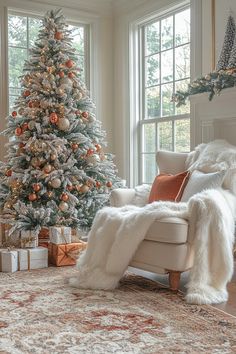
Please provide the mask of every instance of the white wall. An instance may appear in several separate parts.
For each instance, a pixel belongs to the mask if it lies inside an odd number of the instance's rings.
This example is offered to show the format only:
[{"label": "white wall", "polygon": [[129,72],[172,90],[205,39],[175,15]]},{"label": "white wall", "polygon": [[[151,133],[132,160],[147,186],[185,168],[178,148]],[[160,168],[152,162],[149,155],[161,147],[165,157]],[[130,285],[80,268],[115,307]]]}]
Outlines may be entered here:
[{"label": "white wall", "polygon": [[[6,29],[7,24],[5,24],[7,7],[26,11],[38,14],[43,14],[49,9],[61,7],[68,20],[91,24],[91,82],[96,84],[91,86],[92,95],[95,97],[97,108],[97,117],[103,122],[103,127],[107,132],[108,150],[114,153],[113,138],[112,134],[113,128],[113,84],[112,80],[113,76],[113,31],[112,6],[110,0],[101,0],[97,1],[91,0],[58,0],[0,0],[0,96],[0,131],[4,128],[6,122],[4,118],[7,114],[7,77],[5,69],[6,65],[6,38],[7,34]],[[5,152],[3,148],[0,148],[0,159],[4,158]],[[1,147],[3,146],[2,142],[7,140],[1,137]]]}]

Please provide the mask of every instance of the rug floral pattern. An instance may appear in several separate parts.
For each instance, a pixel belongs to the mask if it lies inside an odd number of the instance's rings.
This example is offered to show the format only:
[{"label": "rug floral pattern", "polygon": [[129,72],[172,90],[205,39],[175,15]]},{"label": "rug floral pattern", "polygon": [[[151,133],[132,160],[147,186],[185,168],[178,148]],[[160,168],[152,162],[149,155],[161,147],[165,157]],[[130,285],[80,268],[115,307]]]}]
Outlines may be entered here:
[{"label": "rug floral pattern", "polygon": [[122,279],[120,287],[114,291],[102,291],[82,290],[71,288],[65,283],[65,277],[77,271],[73,267],[57,268],[52,267],[47,269],[9,274],[0,273],[0,354],[6,354],[10,353],[19,354],[33,353],[42,354],[68,353],[75,354],[103,354],[110,353],[123,354],[154,353],[158,354],[177,353],[189,353],[193,354],[206,353],[236,353],[236,322],[235,318],[209,306],[187,305],[181,295],[172,293],[167,289],[152,281],[129,273]]}]

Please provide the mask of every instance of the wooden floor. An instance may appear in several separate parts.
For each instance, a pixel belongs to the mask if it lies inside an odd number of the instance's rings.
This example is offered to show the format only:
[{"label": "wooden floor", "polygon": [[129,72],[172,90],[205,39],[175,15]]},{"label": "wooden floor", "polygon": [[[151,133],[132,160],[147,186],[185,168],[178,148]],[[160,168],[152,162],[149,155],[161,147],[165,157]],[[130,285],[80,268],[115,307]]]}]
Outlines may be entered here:
[{"label": "wooden floor", "polygon": [[[236,262],[235,260],[234,275],[231,282],[228,285],[229,298],[227,302],[227,303],[218,304],[216,305],[211,305],[221,310],[232,315],[232,316],[236,317]],[[168,276],[166,275],[159,275],[151,273],[130,267],[130,270],[135,273],[146,277],[159,282],[165,285],[168,285]],[[187,284],[189,275],[186,271],[186,273],[183,273],[181,277],[181,281],[180,290],[186,293],[186,289],[185,285]]]}]

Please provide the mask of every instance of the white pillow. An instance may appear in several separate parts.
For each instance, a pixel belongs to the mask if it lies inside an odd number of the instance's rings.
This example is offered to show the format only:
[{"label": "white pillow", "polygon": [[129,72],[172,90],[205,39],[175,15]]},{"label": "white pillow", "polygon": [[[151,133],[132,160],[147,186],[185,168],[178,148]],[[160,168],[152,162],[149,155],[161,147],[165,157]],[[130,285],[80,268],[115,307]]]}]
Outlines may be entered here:
[{"label": "white pillow", "polygon": [[181,199],[181,202],[187,202],[191,197],[197,193],[202,192],[203,190],[221,187],[226,171],[222,171],[211,173],[204,173],[200,171],[196,170],[194,171],[193,171],[185,188]]},{"label": "white pillow", "polygon": [[141,207],[145,206],[148,203],[150,191],[151,189],[151,185],[143,184],[142,185],[136,186],[135,189],[135,195],[131,202],[132,205],[135,205]]}]

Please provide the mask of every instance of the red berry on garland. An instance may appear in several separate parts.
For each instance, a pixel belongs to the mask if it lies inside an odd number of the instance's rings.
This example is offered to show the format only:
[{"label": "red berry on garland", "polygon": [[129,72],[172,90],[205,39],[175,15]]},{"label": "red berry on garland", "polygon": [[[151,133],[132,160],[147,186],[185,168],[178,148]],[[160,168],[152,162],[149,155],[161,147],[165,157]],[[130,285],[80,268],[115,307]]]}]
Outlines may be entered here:
[{"label": "red berry on garland", "polygon": [[15,117],[17,116],[17,112],[15,111],[12,112],[12,117],[16,118]]},{"label": "red berry on garland", "polygon": [[68,77],[71,79],[75,77],[73,76],[75,76],[73,72],[69,72],[68,75]]},{"label": "red berry on garland", "polygon": [[74,62],[70,59],[68,60],[67,60],[65,64],[68,68],[72,68],[74,66]]},{"label": "red berry on garland", "polygon": [[67,202],[69,198],[68,194],[64,193],[63,192],[60,198],[62,200],[66,202],[66,200]]},{"label": "red berry on garland", "polygon": [[82,117],[86,119],[87,119],[89,115],[88,112],[82,112]]},{"label": "red berry on garland", "polygon": [[64,76],[64,72],[62,71],[61,70],[58,74],[60,78],[63,78]]},{"label": "red berry on garland", "polygon": [[110,188],[112,187],[112,182],[110,181],[109,180],[106,184],[107,187]]},{"label": "red berry on garland", "polygon": [[29,90],[25,90],[27,91],[24,91],[23,95],[26,97],[30,95],[30,91]]},{"label": "red berry on garland", "polygon": [[32,193],[28,195],[29,202],[30,201],[35,201],[37,199],[37,195],[34,193]]},{"label": "red berry on garland", "polygon": [[54,37],[55,39],[59,40],[63,39],[63,33],[61,32],[55,32]]},{"label": "red berry on garland", "polygon": [[32,185],[34,191],[36,192],[40,191],[41,187],[39,183],[34,183],[33,186]]},{"label": "red berry on garland", "polygon": [[54,124],[56,124],[57,123],[59,119],[57,114],[54,112],[53,111],[50,115],[50,122]]},{"label": "red berry on garland", "polygon": [[12,170],[10,169],[6,171],[5,174],[8,178],[9,177],[12,175]]},{"label": "red berry on garland", "polygon": [[19,127],[18,126],[15,130],[15,135],[18,136],[22,135],[22,129]]}]

